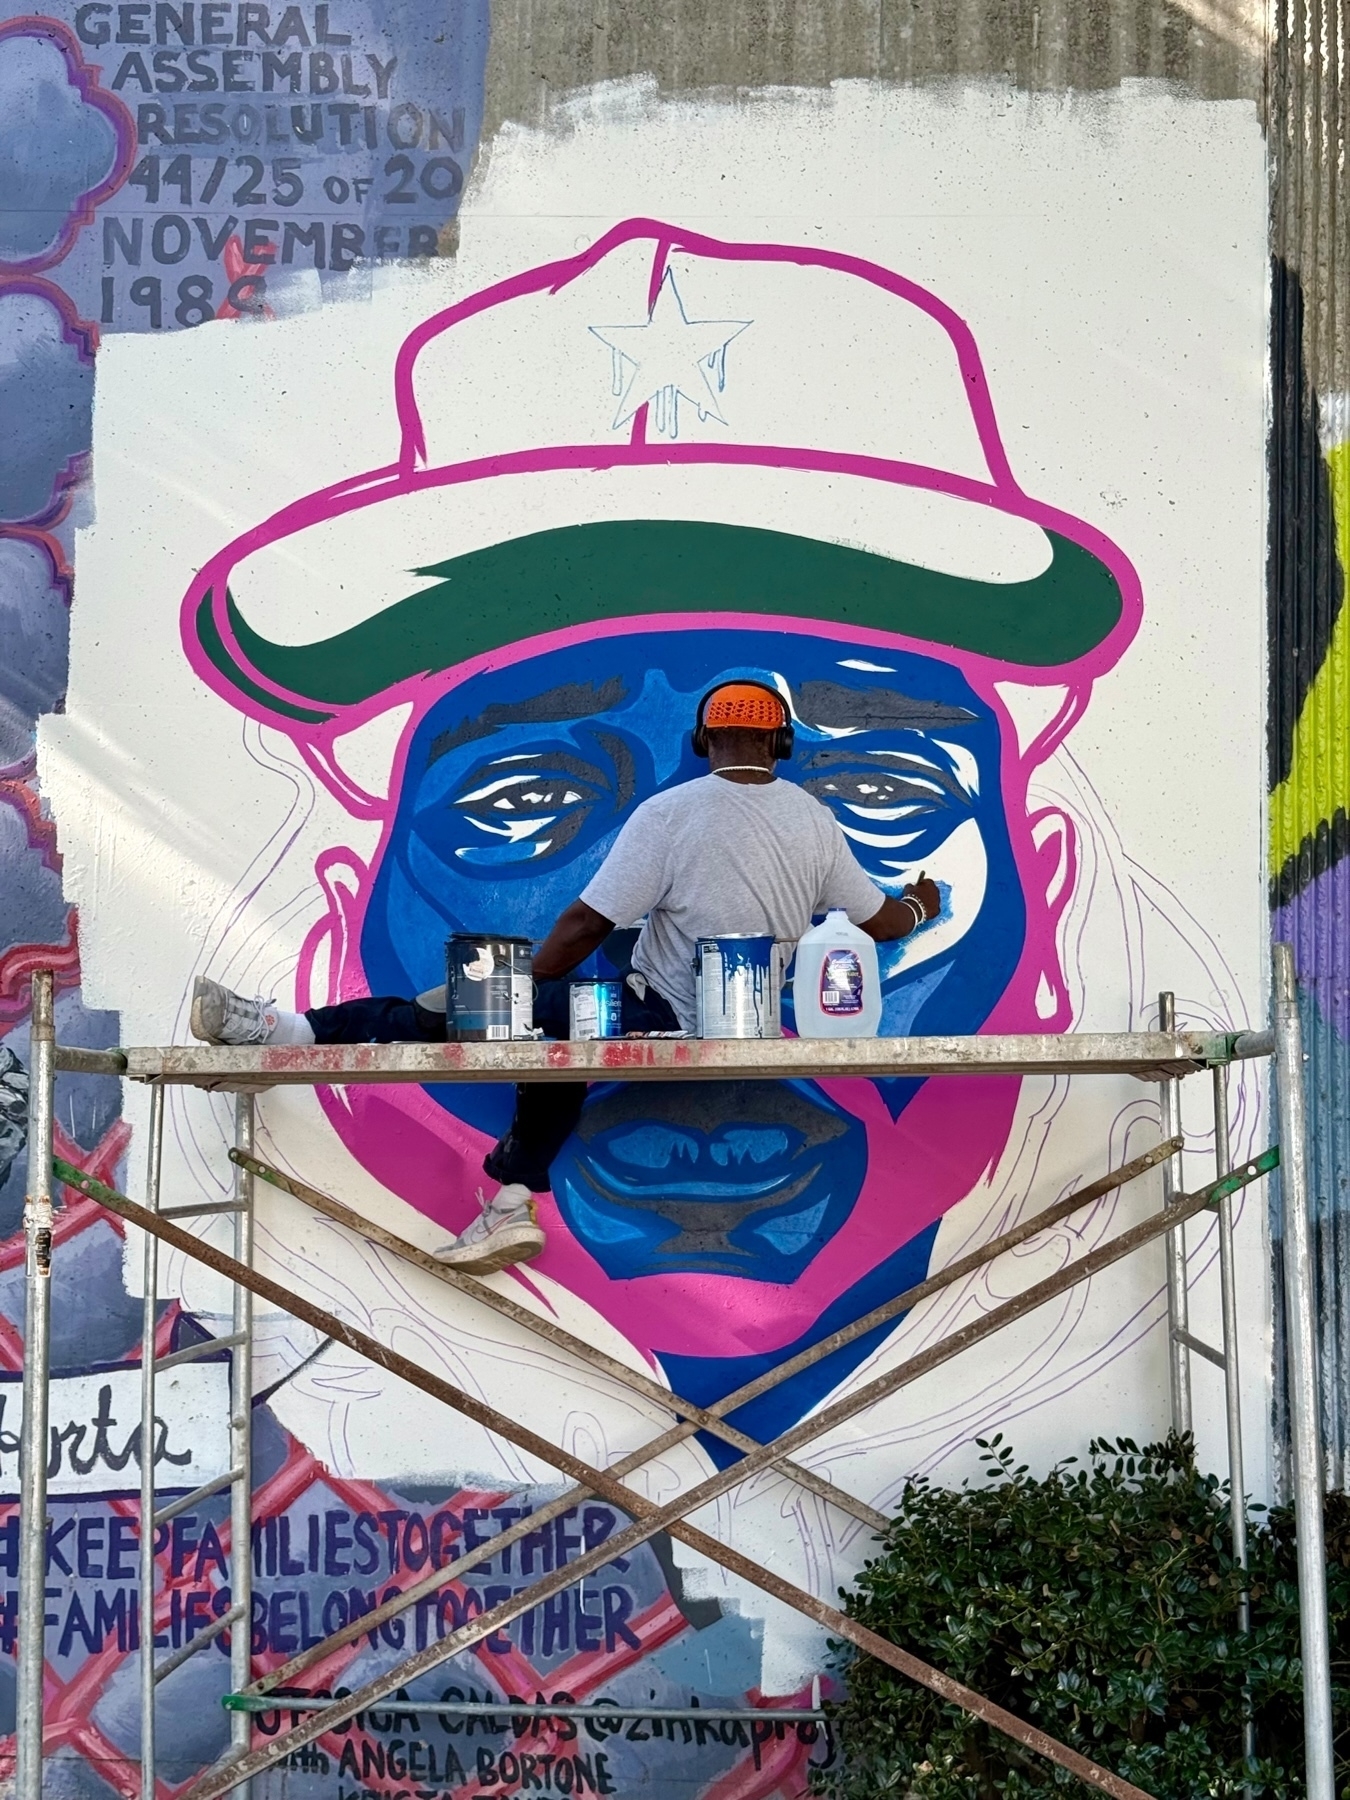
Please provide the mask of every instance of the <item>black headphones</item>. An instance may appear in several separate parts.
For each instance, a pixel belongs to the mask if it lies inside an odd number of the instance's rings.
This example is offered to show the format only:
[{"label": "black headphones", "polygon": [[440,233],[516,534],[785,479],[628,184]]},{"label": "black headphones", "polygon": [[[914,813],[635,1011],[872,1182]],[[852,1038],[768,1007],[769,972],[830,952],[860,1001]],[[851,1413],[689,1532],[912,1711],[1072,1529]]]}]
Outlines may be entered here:
[{"label": "black headphones", "polygon": [[782,708],[787,722],[768,733],[770,754],[775,761],[790,760],[794,750],[795,734],[787,706],[778,690],[763,682],[734,677],[720,681],[702,697],[698,705],[691,741],[694,754],[702,759],[709,756],[708,729],[704,722],[705,709],[713,696],[722,689],[730,685],[753,686],[772,696]]}]

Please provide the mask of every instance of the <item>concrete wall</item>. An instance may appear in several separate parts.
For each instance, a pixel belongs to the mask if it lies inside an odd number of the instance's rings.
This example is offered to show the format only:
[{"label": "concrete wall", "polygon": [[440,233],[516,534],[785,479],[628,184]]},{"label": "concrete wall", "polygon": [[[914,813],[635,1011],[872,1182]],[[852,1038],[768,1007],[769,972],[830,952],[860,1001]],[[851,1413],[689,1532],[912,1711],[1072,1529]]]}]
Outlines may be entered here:
[{"label": "concrete wall", "polygon": [[526,3],[495,6],[484,110],[489,129],[503,122],[542,123],[555,100],[595,83],[639,75],[653,77],[664,95],[715,91],[748,96],[775,87],[818,87],[858,78],[927,85],[951,81],[1001,80],[1031,92],[1088,94],[1138,79],[1162,80],[1205,99],[1257,99],[1262,91],[1264,46],[1262,10],[1244,0],[1166,4],[1000,4],[894,0],[837,5],[821,0],[779,5],[541,5]]}]

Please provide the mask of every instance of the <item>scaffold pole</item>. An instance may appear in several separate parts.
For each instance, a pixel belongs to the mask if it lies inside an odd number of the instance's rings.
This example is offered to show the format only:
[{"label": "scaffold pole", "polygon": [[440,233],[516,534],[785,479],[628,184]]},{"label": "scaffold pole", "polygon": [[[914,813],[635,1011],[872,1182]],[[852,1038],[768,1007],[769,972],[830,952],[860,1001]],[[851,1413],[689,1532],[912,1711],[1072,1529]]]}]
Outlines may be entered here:
[{"label": "scaffold pole", "polygon": [[18,1653],[16,1713],[16,1800],[41,1800],[44,1714],[48,1441],[49,1431],[51,1275],[53,1221],[52,1174],[55,1068],[54,980],[51,971],[37,971],[32,979],[30,1097],[27,1194],[24,1212],[25,1260],[25,1325],[23,1407],[20,1453],[20,1527]]},{"label": "scaffold pole", "polygon": [[[143,1284],[140,1455],[139,1569],[140,1669],[140,1800],[156,1800],[155,1626],[156,1562],[154,1545],[156,1368],[159,1240],[152,1232],[145,1232],[143,1252]],[[146,1206],[151,1213],[159,1213],[165,1095],[161,1089],[152,1091],[147,1141]]]},{"label": "scaffold pole", "polygon": [[1292,946],[1282,943],[1273,946],[1273,1001],[1279,1126],[1284,1147],[1280,1183],[1291,1446],[1303,1675],[1307,1800],[1335,1800],[1332,1695],[1323,1508],[1324,1497],[1307,1156],[1303,1049]]},{"label": "scaffold pole", "polygon": [[[233,1334],[236,1341],[231,1353],[230,1418],[231,1507],[230,1568],[232,1608],[240,1618],[230,1633],[231,1684],[237,1692],[251,1682],[252,1602],[252,1424],[253,1290],[238,1281],[233,1286]],[[236,1261],[247,1269],[252,1269],[254,1250],[253,1175],[240,1163],[235,1164],[234,1252]],[[238,1094],[235,1101],[235,1149],[243,1158],[253,1155],[255,1116],[253,1095]],[[250,1748],[253,1730],[252,1718],[247,1713],[230,1715],[231,1751],[242,1758]],[[246,1800],[251,1786],[245,1781],[240,1790]]]}]

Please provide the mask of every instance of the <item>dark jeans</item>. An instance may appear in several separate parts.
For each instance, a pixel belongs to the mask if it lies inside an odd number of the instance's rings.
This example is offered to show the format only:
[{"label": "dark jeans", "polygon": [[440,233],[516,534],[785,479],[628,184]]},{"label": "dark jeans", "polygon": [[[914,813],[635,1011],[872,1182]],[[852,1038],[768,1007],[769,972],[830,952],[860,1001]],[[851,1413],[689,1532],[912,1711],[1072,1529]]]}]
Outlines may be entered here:
[{"label": "dark jeans", "polygon": [[[550,1189],[549,1167],[578,1122],[586,1095],[586,1083],[524,1083],[517,1085],[515,1112],[509,1129],[484,1159],[484,1172],[500,1183],[521,1183],[537,1193]],[[413,1000],[390,997],[372,997],[309,1010],[305,1015],[319,1044],[446,1041],[446,1014],[425,1008]],[[649,985],[641,998],[627,980],[622,986],[621,1025],[624,1032],[678,1031],[680,1025],[671,1005]],[[566,1039],[569,1031],[569,979],[550,979],[537,982],[533,1019],[549,1038]]]}]

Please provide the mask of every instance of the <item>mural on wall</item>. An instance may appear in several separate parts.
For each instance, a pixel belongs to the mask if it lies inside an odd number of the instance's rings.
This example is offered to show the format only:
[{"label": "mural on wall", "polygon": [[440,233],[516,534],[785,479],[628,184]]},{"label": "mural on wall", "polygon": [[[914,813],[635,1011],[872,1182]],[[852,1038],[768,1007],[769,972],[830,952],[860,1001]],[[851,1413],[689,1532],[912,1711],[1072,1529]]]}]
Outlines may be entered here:
[{"label": "mural on wall", "polygon": [[[826,1766],[837,1754],[827,1727],[813,1720],[774,1720],[787,1700],[761,1701],[762,1717],[682,1722],[653,1717],[548,1720],[512,1713],[510,1704],[608,1702],[628,1708],[727,1705],[755,1657],[754,1629],[710,1602],[683,1602],[666,1556],[648,1547],[601,1570],[379,1708],[370,1710],[289,1757],[264,1783],[263,1792],[318,1797],[381,1795],[462,1796],[481,1792],[620,1795],[660,1778],[662,1793],[737,1796],[805,1793],[810,1766]],[[257,1671],[273,1668],[524,1517],[533,1496],[518,1490],[416,1489],[339,1480],[279,1429],[264,1405],[255,1412],[257,1467],[252,1642]],[[50,1793],[77,1796],[138,1795],[138,1526],[134,1498],[55,1499],[49,1556],[47,1725]],[[307,1695],[346,1691],[600,1543],[627,1522],[605,1504],[574,1508],[334,1655],[305,1677]],[[162,1658],[228,1609],[228,1510],[217,1498],[159,1528],[162,1585],[155,1641]],[[169,1796],[228,1745],[228,1722],[218,1698],[228,1687],[228,1640],[193,1659],[166,1682],[156,1735],[160,1792]],[[9,1661],[15,1640],[16,1529],[12,1513],[0,1529],[0,1571],[11,1584],[0,1613],[0,1645]],[[283,1704],[255,1716],[259,1743],[294,1725],[300,1715]],[[475,1717],[441,1709],[464,1700],[498,1708]],[[810,1686],[794,1698],[798,1708],[811,1706]]]},{"label": "mural on wall", "polygon": [[[1274,939],[1294,945],[1309,1071],[1308,1095],[1321,1123],[1310,1132],[1313,1202],[1321,1301],[1321,1418],[1329,1486],[1344,1487],[1350,1480],[1350,1400],[1337,1296],[1350,1272],[1350,1238],[1345,1200],[1346,1120],[1350,1103],[1350,964],[1340,923],[1350,900],[1350,774],[1342,716],[1350,651],[1350,617],[1345,606],[1346,571],[1350,569],[1350,402],[1345,394],[1318,395],[1304,355],[1305,309],[1302,286],[1291,268],[1276,261],[1272,281],[1272,366],[1275,372],[1271,451],[1269,667],[1270,891]],[[1282,1384],[1277,1394],[1277,1430],[1288,1441],[1287,1395]],[[1282,1298],[1277,1289],[1277,1312],[1282,1324]]]},{"label": "mural on wall", "polygon": [[[1024,494],[1007,466],[972,333],[937,297],[891,271],[827,249],[723,242],[634,220],[569,261],[528,271],[427,321],[402,346],[394,388],[404,445],[394,468],[362,472],[259,523],[200,571],[183,604],[184,641],[203,679],[292,738],[308,765],[352,815],[382,823],[372,864],[337,844],[320,861],[330,908],[304,948],[297,1003],[419,992],[442,979],[446,936],[470,928],[542,936],[598,867],[633,806],[702,772],[688,741],[696,700],[718,679],[742,673],[774,683],[791,702],[799,748],[783,773],[827,804],[873,881],[895,892],[926,869],[945,897],[937,928],[882,950],[886,1033],[1063,1030],[1070,1015],[1054,927],[1072,881],[1076,845],[1064,816],[1028,807],[1027,784],[1138,627],[1141,589],[1127,557],[1098,530]],[[535,1269],[580,1296],[689,1396],[708,1403],[923,1278],[937,1221],[1005,1152],[1019,1082],[906,1081],[595,1088],[541,1207],[550,1245]],[[457,1232],[473,1216],[483,1154],[510,1120],[510,1089],[355,1090],[328,1104],[335,1129],[378,1181]],[[822,415],[793,419],[778,391],[779,361],[809,302],[838,333],[884,332],[888,378],[918,351],[908,417],[868,421],[848,388]],[[454,456],[455,370],[528,331],[557,355],[558,413],[540,405],[533,440],[503,454]],[[369,716],[410,703],[385,807],[352,787],[339,742]],[[751,1404],[739,1422],[762,1437],[789,1425],[874,1348],[865,1338]],[[1058,690],[1044,728],[1023,752],[997,688],[1003,679]],[[576,493],[580,518],[473,548],[484,522],[567,517]],[[337,594],[353,619],[343,632],[296,644],[294,619],[332,620]],[[603,302],[635,324],[587,325]],[[887,504],[896,492],[921,510],[911,522]],[[573,486],[586,469],[606,476],[597,493]],[[472,483],[477,520],[465,531],[463,491]],[[541,379],[527,348],[519,380]]]},{"label": "mural on wall", "polygon": [[282,8],[240,0],[186,0],[182,7],[87,0],[56,17],[21,15],[0,21],[0,94],[5,102],[0,154],[6,200],[0,214],[0,272],[15,278],[53,271],[81,317],[115,330],[176,330],[215,318],[301,309],[327,294],[350,292],[342,276],[385,260],[432,258],[457,210],[480,122],[487,15],[473,0],[430,11],[373,0],[314,0]]},{"label": "mural on wall", "polygon": [[[869,233],[790,225],[690,230],[619,207],[583,163],[549,145],[503,219],[555,218],[529,252],[483,212],[487,275],[393,266],[447,246],[480,116],[483,21],[465,8],[434,28],[410,9],[363,5],[81,6],[56,21],[13,21],[25,96],[0,153],[30,182],[0,289],[39,458],[0,447],[5,610],[24,653],[0,675],[14,961],[0,965],[0,1160],[12,1233],[23,1190],[26,971],[54,964],[63,1037],[106,1044],[118,1019],[83,1011],[74,898],[99,1004],[124,1007],[124,1034],[170,1036],[196,971],[302,1006],[441,979],[444,937],[458,925],[539,934],[586,880],[641,799],[699,772],[687,740],[696,699],[719,676],[768,680],[790,701],[799,749],[786,771],[830,808],[873,880],[897,888],[923,869],[940,884],[942,923],[884,953],[885,1031],[1057,1030],[1144,1022],[1157,959],[1146,930],[1188,980],[1187,1018],[1225,1024],[1243,1014],[1245,938],[1201,929],[1193,899],[1149,876],[1125,851],[1119,792],[1102,797],[1069,738],[1120,729],[1108,690],[1172,601],[1152,515],[1116,511],[1139,444],[1106,449],[1075,411],[1048,471],[1009,457],[986,374],[991,339],[1007,370],[1007,311],[994,282],[916,275],[924,258],[866,252]],[[1059,1083],[829,1082],[694,1090],[596,1087],[556,1169],[547,1249],[527,1270],[498,1279],[613,1353],[711,1400],[843,1323],[1071,1184],[1154,1142],[1157,1110],[1133,1087],[1072,1101]],[[810,1701],[825,1650],[662,1538],[327,1735],[257,1791],[313,1798],[648,1789],[698,1800],[799,1800],[829,1733],[772,1714]],[[552,1499],[552,1472],[443,1416],[284,1317],[260,1313],[252,1630],[257,1668],[269,1668]],[[81,1199],[62,1212],[48,1636],[53,1793],[137,1793],[137,1442],[133,1441],[140,1302],[120,1229]],[[269,1194],[260,1209],[259,1256],[368,1326],[603,1464],[651,1436],[657,1413],[465,1319],[440,1288]],[[814,1463],[883,1508],[914,1467],[939,1468],[990,1418],[1031,1420],[1125,1371],[1143,1413],[1160,1370],[1158,1281],[1077,1297]],[[502,1127],[510,1094],[409,1087],[269,1095],[259,1106],[264,1153],[431,1246],[470,1217],[483,1151]],[[619,1516],[586,1504],[308,1673],[309,1692],[352,1686],[601,1542]],[[769,1476],[719,1510],[718,1528],[830,1595],[869,1550],[865,1532]],[[737,1421],[760,1437],[1006,1295],[967,1286],[770,1392]],[[163,1530],[155,1630],[162,1654],[228,1606],[228,1507],[213,1499]],[[161,1690],[162,1797],[223,1748],[228,1641],[180,1667]],[[222,1358],[167,1384],[155,1443],[162,1492],[225,1469]],[[60,1152],[136,1192],[143,1095],[62,1078]],[[15,1411],[2,1376],[19,1365],[17,1240],[0,1245],[0,1709],[12,1702]],[[219,1198],[227,1114],[217,1098],[172,1095],[166,1174],[176,1191]],[[512,1718],[508,1702],[608,1698],[619,1705],[754,1707],[755,1721]],[[222,1329],[219,1287],[166,1257],[161,1341],[166,1350]],[[689,1442],[634,1479],[663,1499],[724,1456],[717,1444]],[[1119,1220],[1121,1200],[1029,1251],[1049,1268]],[[97,495],[85,480],[98,332],[131,332],[98,366]],[[70,709],[62,716],[75,524],[82,523]],[[31,150],[40,117],[61,120],[64,162]],[[380,403],[364,408],[349,383],[378,363]],[[1094,461],[1096,486],[1076,493],[1063,459]],[[1244,1141],[1256,1127],[1255,1091],[1235,1094]],[[1260,232],[1260,152],[1253,139],[1250,216]],[[450,1702],[501,1702],[499,1715],[464,1719]],[[1223,478],[1242,502],[1246,438]],[[261,1738],[294,1723],[285,1710],[258,1716]],[[42,798],[34,777],[33,720],[42,724]],[[698,115],[710,169],[716,109]]]}]

